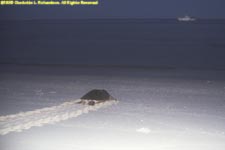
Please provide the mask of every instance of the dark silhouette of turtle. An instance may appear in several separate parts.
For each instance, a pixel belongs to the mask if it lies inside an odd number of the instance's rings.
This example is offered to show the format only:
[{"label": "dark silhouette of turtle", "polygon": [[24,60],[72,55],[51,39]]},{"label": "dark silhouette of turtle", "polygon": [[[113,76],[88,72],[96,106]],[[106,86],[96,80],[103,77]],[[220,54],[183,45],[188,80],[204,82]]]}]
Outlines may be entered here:
[{"label": "dark silhouette of turtle", "polygon": [[106,102],[104,101],[113,100],[117,100],[109,94],[106,90],[102,89],[103,90],[97,89],[95,89],[90,91],[79,99],[81,99],[81,101],[77,103],[92,105],[92,106],[96,104],[97,103]]}]

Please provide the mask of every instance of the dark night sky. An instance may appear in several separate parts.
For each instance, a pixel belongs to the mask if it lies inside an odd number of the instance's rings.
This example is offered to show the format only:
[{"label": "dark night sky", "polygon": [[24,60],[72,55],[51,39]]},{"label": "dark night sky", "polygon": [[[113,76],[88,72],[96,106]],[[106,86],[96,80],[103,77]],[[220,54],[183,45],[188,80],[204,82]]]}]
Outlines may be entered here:
[{"label": "dark night sky", "polygon": [[32,19],[55,18],[59,19],[72,18],[172,18],[186,14],[200,18],[225,18],[225,0],[99,0],[100,4],[99,6],[45,6],[0,6],[0,19]]}]

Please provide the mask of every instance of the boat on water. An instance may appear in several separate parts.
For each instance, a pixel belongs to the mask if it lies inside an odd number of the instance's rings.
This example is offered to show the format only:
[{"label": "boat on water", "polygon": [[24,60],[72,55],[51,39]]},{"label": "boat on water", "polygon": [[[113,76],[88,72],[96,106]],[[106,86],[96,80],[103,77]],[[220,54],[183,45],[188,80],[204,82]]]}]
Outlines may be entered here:
[{"label": "boat on water", "polygon": [[196,18],[191,17],[187,15],[183,17],[179,17],[177,18],[179,22],[180,21],[187,22],[192,21],[196,21]]}]

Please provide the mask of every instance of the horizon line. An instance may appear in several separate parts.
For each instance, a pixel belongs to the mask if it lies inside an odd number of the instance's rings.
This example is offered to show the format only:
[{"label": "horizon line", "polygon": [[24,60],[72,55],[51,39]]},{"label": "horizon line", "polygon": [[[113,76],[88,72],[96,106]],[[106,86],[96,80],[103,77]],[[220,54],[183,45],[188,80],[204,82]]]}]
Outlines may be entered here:
[{"label": "horizon line", "polygon": [[[133,17],[115,17],[109,18],[101,17],[93,18],[95,17],[87,18],[19,18],[15,19],[14,17],[14,19],[10,18],[5,18],[1,19],[0,17],[0,21],[24,21],[41,20],[132,20],[130,19],[135,20],[178,20],[176,19],[180,16],[176,17],[170,17],[166,18],[168,17],[163,18],[159,17],[160,18],[148,18],[142,17],[144,18],[137,17],[139,18]],[[225,18],[207,18],[199,17],[201,18],[195,17],[198,20],[225,20]]]},{"label": "horizon line", "polygon": [[57,67],[74,67],[81,68],[79,67],[88,68],[110,68],[127,69],[139,69],[156,70],[160,70],[158,69],[167,70],[210,70],[221,71],[225,71],[225,68],[215,67],[196,67],[192,66],[186,67],[165,66],[166,65],[138,65],[120,64],[122,65],[116,64],[81,64],[61,63],[8,63],[0,62],[0,66],[3,65],[7,65],[24,66],[43,66],[48,67],[46,66]]}]

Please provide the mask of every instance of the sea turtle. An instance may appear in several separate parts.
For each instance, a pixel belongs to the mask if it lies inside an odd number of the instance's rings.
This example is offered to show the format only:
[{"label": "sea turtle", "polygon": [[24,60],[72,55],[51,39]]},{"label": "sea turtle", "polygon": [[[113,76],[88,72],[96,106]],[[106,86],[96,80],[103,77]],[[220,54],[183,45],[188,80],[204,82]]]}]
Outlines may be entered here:
[{"label": "sea turtle", "polygon": [[81,99],[80,103],[79,101],[78,103],[90,105],[92,106],[96,104],[97,103],[106,102],[104,101],[113,100],[117,100],[109,94],[106,90],[102,89],[95,89],[90,91],[79,99]]}]

